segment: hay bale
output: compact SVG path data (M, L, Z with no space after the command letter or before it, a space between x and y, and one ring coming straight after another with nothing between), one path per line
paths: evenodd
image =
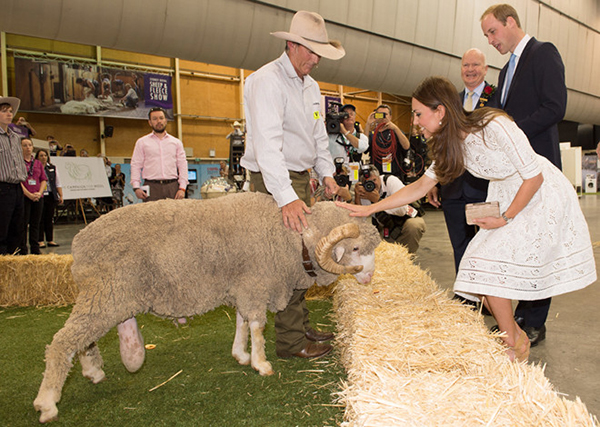
M0 256L0 307L20 306L63 306L74 303L78 293L78 289L73 280L71 273L71 267L73 260L72 255L65 255L47 254L49 255Z
M376 251L376 272L371 284L364 286L349 278L339 280L334 298L334 304L338 325L337 346L340 350L342 362L348 374L348 379L339 395L339 401L346 406L344 426L450 426L483 425L504 426L527 425L562 426L594 426L598 420L590 414L581 400L570 401L559 396L545 376L542 367L510 362L504 352L504 347L490 335L480 315L450 298L435 283L427 273L412 263L406 248L383 242Z

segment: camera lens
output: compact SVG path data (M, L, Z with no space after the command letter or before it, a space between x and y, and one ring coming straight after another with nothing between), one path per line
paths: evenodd
M366 180L363 184L364 189L368 192L371 192L375 190L375 183L372 181Z

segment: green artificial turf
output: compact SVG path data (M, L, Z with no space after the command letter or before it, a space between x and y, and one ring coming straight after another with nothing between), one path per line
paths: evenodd
M240 366L230 354L235 329L235 311L227 307L220 307L210 313L190 319L186 326L175 327L172 321L149 315L136 316L146 344L156 344L156 349L147 350L143 367L136 374L129 373L121 363L116 327L98 342L104 361L105 381L95 385L81 375L81 366L76 361L64 386L61 400L58 405L60 419L52 424L58 426L331 426L341 424L344 409L334 404L335 394L345 374L334 353L322 359L312 360L276 358L274 342L273 317L271 313L265 331L267 359L272 363L275 375L263 378L249 366ZM62 327L70 312L70 308L12 308L0 310L0 426L33 426L38 424L39 413L34 410L32 403L37 394L45 367L44 350L54 334ZM324 330L333 330L330 301L308 301L312 325ZM149 391L181 370L180 374L154 391Z

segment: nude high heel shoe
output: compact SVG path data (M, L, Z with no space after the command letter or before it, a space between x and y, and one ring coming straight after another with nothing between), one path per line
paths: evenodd
M514 357L520 362L527 362L530 352L530 342L527 335L524 331L520 329L520 333L518 338L514 346L509 348L514 353Z

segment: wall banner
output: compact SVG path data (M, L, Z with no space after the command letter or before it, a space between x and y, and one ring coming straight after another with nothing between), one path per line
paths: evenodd
M15 69L16 97L21 99L20 111L126 118L147 119L148 111L157 106L166 109L168 119L173 119L173 100L171 88L172 80L171 76L114 68L100 67L96 65L25 58L15 58Z

